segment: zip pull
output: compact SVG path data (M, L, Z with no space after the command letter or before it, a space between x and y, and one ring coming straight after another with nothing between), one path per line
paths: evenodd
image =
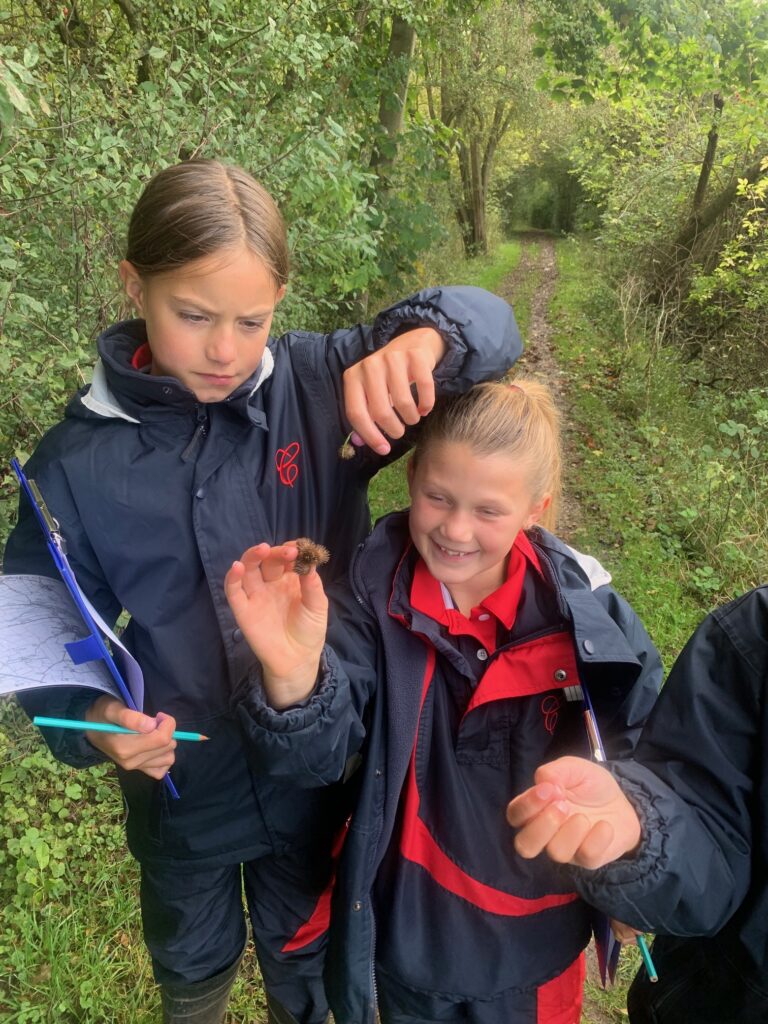
M196 457L207 435L208 419L208 411L205 405L199 404L197 407L197 423L196 428L190 441L182 453L181 456L182 461L190 461Z

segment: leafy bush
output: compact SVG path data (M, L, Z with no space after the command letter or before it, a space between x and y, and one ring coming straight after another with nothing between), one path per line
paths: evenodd
M341 6L319 16L317 0L303 0L279 9L267 3L220 0L202 6L183 0L171 5L107 5L91 0L59 9L24 0L0 15L0 397L0 541L7 533L13 505L9 458L28 454L46 428L60 416L67 397L90 379L94 338L108 323L126 314L116 273L130 211L150 174L181 159L216 156L249 168L276 197L288 222L294 277L274 327L323 328L352 317L352 302L383 278L393 287L412 273L419 254L443 233L431 210L430 192L442 174L434 155L432 123L414 116L406 125L392 178L377 203L378 182L370 167L386 54L386 37L380 30L386 4L366 9L365 18Z
M716 257L712 268L701 267L694 276L683 315L689 330L697 339L698 348L706 362L710 375L739 385L765 377L768 360L768 224L765 217L768 176L763 176L753 183L741 178L737 187L737 203L732 218L735 223ZM768 171L768 158L761 166Z

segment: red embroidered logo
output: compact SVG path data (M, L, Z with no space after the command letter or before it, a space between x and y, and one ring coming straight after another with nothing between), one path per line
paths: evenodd
M280 482L287 486L292 487L299 475L299 471L296 461L301 450L299 442L293 442L284 449L277 450L275 457L275 463L279 476Z
M548 695L541 701L540 710L543 715L545 728L552 735L556 727L558 716L558 712L561 705L560 699L556 696L552 695Z

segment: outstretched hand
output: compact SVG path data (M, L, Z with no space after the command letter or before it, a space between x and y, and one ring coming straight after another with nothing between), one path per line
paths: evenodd
M420 327L406 331L378 350L347 369L343 377L345 413L354 431L362 441L379 454L386 455L391 447L387 437L396 439L402 437L407 425L414 425L433 408L435 398L434 369L445 353L446 344L439 332L430 327ZM413 397L411 384L416 386L417 402Z
M240 560L234 562L224 581L225 593L238 625L263 668L265 690L270 704L279 709L305 699L314 688L327 627L328 604L321 580L313 566L306 575L298 575L292 571L298 552L295 542L273 547L265 543L248 549Z
M576 757L564 757L538 768L535 774L535 785L510 802L507 809L507 821L519 830L514 840L518 853L525 858L532 858L545 851L553 861L594 869L601 867L633 851L641 840L641 828L637 814L615 779L604 767L591 761Z

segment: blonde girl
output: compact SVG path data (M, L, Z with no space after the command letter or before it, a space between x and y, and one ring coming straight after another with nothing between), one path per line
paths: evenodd
M607 747L614 757L627 753L657 693L660 662L640 622L594 560L583 558L539 524L551 514L561 485L558 418L548 389L520 378L511 385L487 383L439 404L424 424L408 467L411 509L382 519L355 558L347 586L333 589L328 642L323 646L327 606L319 576L290 574L296 545L252 548L232 567L225 585L231 606L264 671L242 694L241 712L260 770L313 787L346 779L356 798L344 839L334 889L327 980L329 998L337 1024L372 1023L377 1009L384 1024L472 1021L476 1024L577 1024L580 1014L584 948L590 937L590 910L548 860L524 860L515 850L504 816L507 802L530 785L537 766L561 753L590 753L583 708L587 688Z

